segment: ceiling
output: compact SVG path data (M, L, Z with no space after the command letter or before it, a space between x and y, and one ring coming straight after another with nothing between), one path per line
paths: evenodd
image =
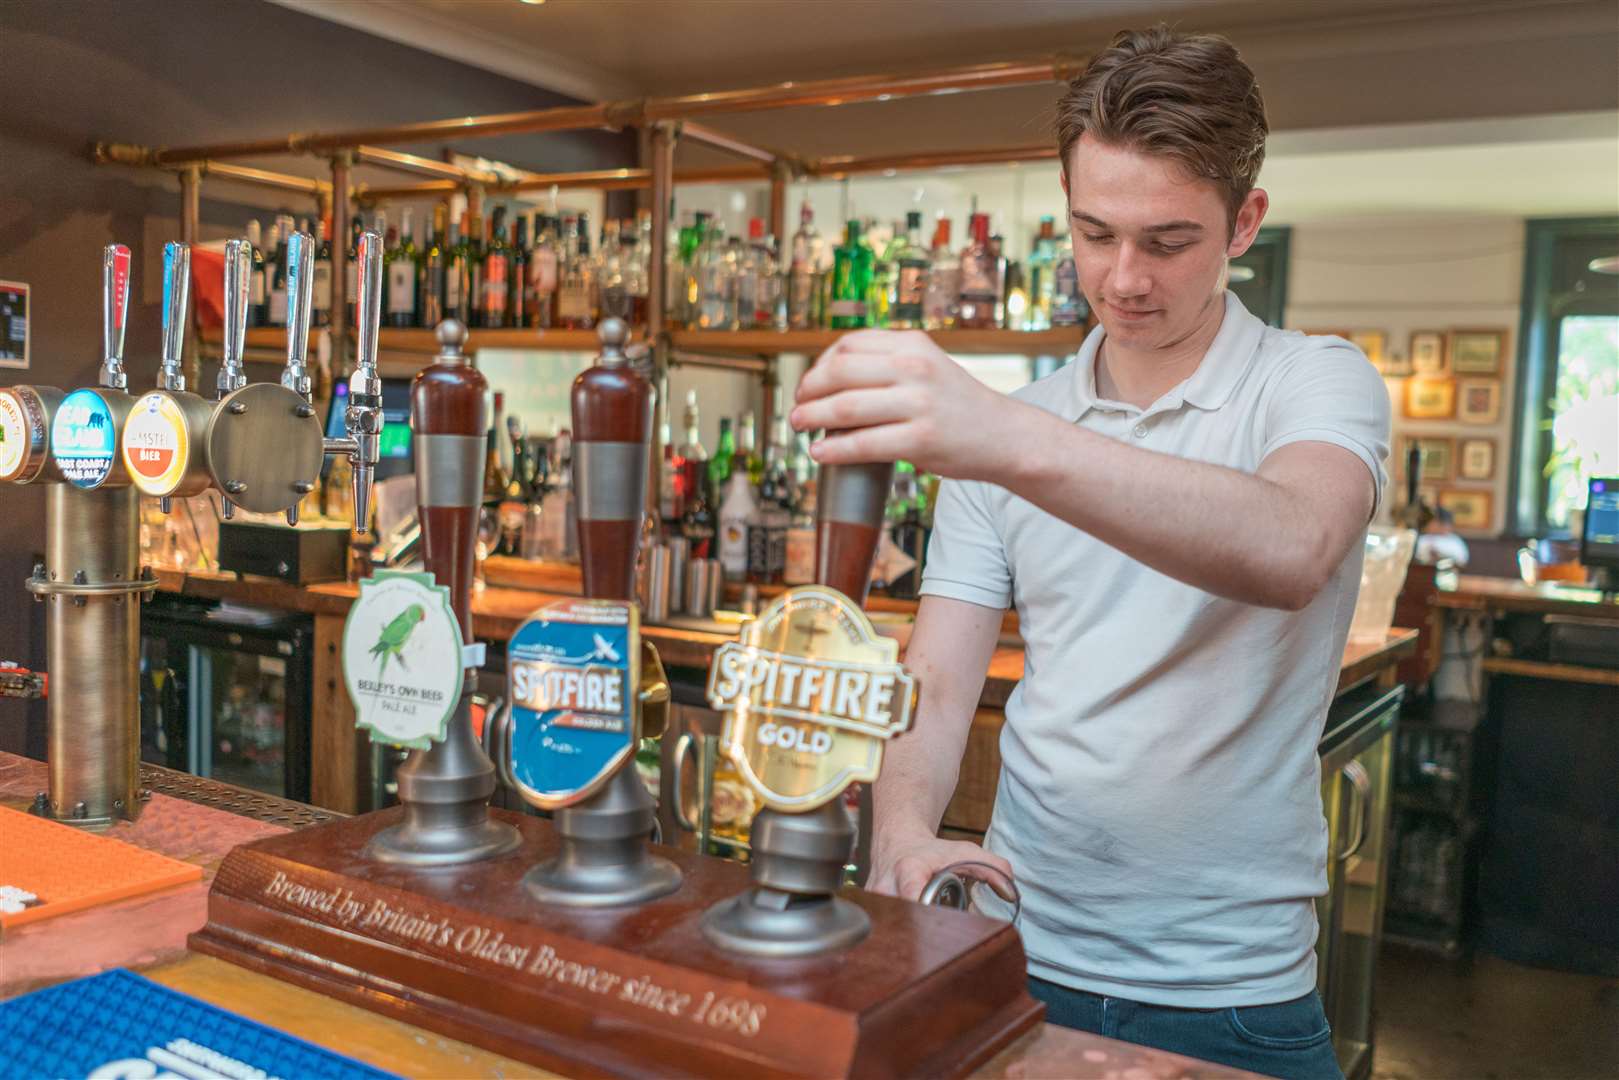
M1614 212L1619 186L1619 23L1611 0L816 0L488 0L271 0L277 3L588 100L623 100L858 74L916 72L996 60L1085 55L1103 46L1118 27L1168 20L1181 28L1225 32L1259 75L1273 134L1264 181L1296 195L1289 203L1303 216L1370 215L1447 207L1462 212L1517 208L1517 213ZM1045 84L971 93L710 116L703 123L760 145L804 156L888 154L1031 144L1049 139L1057 85ZM686 140L679 151L683 167L735 160ZM545 161L512 159L514 164L544 171ZM453 148L477 154L478 142Z

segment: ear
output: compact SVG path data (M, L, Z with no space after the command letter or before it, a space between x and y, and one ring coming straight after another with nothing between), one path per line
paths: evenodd
M1236 257L1245 253L1252 244L1261 225L1269 205L1268 194L1264 189L1254 188L1247 195L1238 210L1234 224L1233 232L1226 251L1227 257Z

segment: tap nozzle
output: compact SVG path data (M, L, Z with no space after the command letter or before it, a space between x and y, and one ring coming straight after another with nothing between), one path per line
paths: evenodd
M128 246L114 243L104 247L103 283L104 317L104 356L101 380L103 388L127 389L127 377L123 369L123 356L131 256Z
M164 245L161 362L157 383L159 389L181 393L185 388L182 360L190 277L190 245L185 243L169 242Z
M247 380L243 368L243 358L248 305L250 296L253 252L251 244L245 239L232 239L226 242L224 261L224 295L222 361L216 384L216 400L246 385Z

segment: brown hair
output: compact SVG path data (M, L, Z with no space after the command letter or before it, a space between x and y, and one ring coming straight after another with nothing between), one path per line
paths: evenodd
M1073 79L1058 105L1056 127L1061 163L1066 174L1072 149L1086 133L1101 142L1176 159L1192 176L1213 182L1226 198L1229 224L1234 227L1236 213L1255 184L1263 161L1268 127L1262 98L1254 75L1227 38L1211 34L1183 35L1160 24L1150 29L1122 31Z

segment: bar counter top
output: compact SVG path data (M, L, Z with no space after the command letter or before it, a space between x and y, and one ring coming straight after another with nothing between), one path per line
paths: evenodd
M358 593L357 586L343 581L300 586L268 578L223 573L158 570L160 591L256 606L344 617ZM472 594L473 634L482 639L504 641L539 606L574 594L568 592L490 585ZM655 644L666 667L706 668L715 649L735 635L648 622L642 624L642 635ZM1414 652L1417 632L1393 628L1382 642L1350 643L1344 653L1338 692L1363 681L1378 669ZM1003 644L993 653L979 704L982 708L1000 710L1023 675L1023 649ZM872 608L881 613L904 612L903 602L881 601Z
M1619 596L1603 593L1593 588L1554 581L1528 585L1517 579L1472 575L1458 575L1453 586L1439 588L1430 601L1437 607L1450 609L1573 615L1619 621Z
M212 782L143 765L143 781L155 789L138 823L120 823L106 835L204 867L203 880L26 925L0 938L0 1000L114 967L127 967L165 985L399 1075L411 1077L550 1077L556 1074L188 950L185 938L205 922L207 889L223 857L233 846L329 818L330 814ZM1251 1076L1238 1070L1041 1023L972 1074L977 1077L1064 1078L1071 1080L1195 1080ZM0 805L21 811L47 783L45 764L0 752Z

